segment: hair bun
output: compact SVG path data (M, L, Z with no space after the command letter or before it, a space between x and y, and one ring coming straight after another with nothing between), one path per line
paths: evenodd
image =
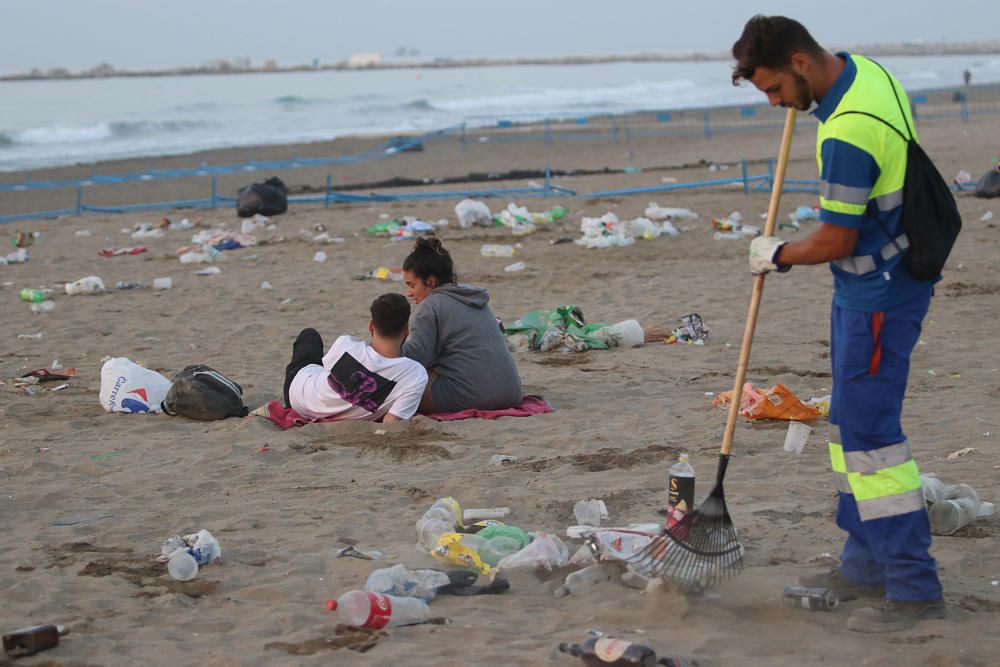
M414 251L428 251L440 254L444 253L445 251L439 238L433 237L418 237L415 242Z

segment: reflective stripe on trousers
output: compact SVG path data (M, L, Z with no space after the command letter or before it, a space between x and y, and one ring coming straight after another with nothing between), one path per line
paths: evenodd
M900 515L920 510L925 507L918 467L912 457L908 441L868 451L845 452L840 442L839 428L831 424L831 436L829 444L832 468L834 473L838 492L853 495L862 521Z

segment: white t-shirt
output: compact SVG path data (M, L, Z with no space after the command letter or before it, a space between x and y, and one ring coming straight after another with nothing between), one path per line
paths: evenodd
M334 417L344 420L375 420L389 413L401 419L409 419L416 413L428 379L427 372L421 364L407 357L387 358L375 351L370 344L350 336L339 336L323 359L323 365L312 364L304 367L296 374L289 388L290 407L303 416L314 419Z

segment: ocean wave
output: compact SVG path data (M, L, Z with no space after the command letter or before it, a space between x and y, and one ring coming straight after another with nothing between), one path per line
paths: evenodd
M426 99L421 98L411 101L399 103L374 104L355 107L350 112L367 115L385 113L392 113L401 111L406 112L437 112L442 110Z
M7 147L18 145L51 145L93 143L115 139L169 133L181 133L200 128L207 127L205 123L190 121L119 121L76 126L62 125L54 125L15 131L0 132L0 146Z
M287 107L304 106L325 105L335 103L335 101L327 98L309 97L294 95L284 95L271 100L276 104Z

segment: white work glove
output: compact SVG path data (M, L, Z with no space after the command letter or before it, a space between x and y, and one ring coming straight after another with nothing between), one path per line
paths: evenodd
M749 249L749 263L751 272L755 274L765 274L774 270L787 271L789 267L779 267L774 260L781 246L785 245L784 241L779 238L771 236L759 236L752 239Z

